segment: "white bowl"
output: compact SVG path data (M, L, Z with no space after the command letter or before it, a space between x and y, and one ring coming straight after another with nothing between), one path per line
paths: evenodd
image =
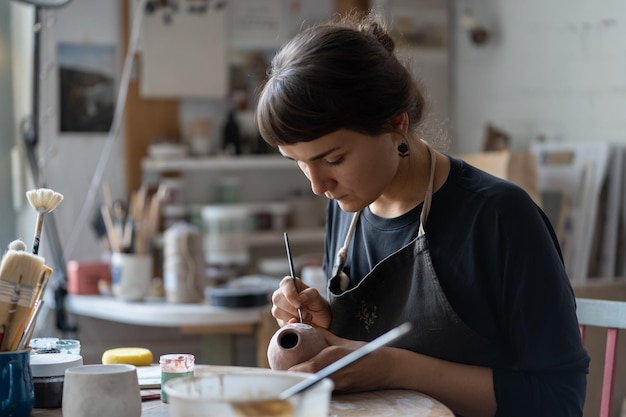
M240 417L247 414L240 414L232 405L247 401L271 400L284 390L307 378L312 378L312 374L284 371L264 370L247 370L243 367L241 371L231 369L226 371L220 370L207 370L196 372L195 376L172 379L166 382L164 387L168 400L170 417L188 417L192 416L215 417ZM325 379L306 390L287 399L294 412L278 412L275 417L328 417L331 395L334 387L333 382L329 379Z

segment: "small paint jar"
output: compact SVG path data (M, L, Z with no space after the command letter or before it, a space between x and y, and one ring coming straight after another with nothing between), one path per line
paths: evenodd
M35 395L34 408L62 408L63 389L65 370L77 366L83 365L83 359L80 355L76 355L63 353L52 353L48 354L42 354L32 355L30 361Z
M30 341L29 345L31 348L33 354L52 353L60 353L55 344L60 340L56 337L43 337L41 338L34 338Z
M195 365L195 357L191 354L167 354L162 356L161 354L159 362L161 371L161 399L163 402L167 402L167 398L164 387L168 380L188 376L193 376Z
M56 349L61 353L77 355L80 355L80 341L71 339L61 339L56 342Z

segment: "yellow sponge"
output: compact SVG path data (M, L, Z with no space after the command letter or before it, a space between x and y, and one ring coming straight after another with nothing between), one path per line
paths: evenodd
M128 364L138 366L147 366L151 364L153 359L153 354L149 349L137 347L126 347L122 348L116 348L107 350L103 353L102 360L102 364Z

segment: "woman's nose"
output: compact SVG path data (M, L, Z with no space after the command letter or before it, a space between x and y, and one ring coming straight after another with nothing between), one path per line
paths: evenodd
M332 188L332 179L327 176L319 169L315 169L311 167L304 164L300 164L300 168L301 168L305 175L309 179L311 186L312 192L317 195L324 195L324 193Z

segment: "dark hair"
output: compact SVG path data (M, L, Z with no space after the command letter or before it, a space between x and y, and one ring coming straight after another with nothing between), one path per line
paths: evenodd
M348 129L371 135L394 131L390 122L392 118L406 112L409 118L409 129L413 130L421 122L425 100L420 88L410 72L397 58L394 53L395 45L379 16L370 14L361 18L351 15L334 23L317 25L304 30L283 46L274 57L266 79L260 89L257 108L257 121L260 132L265 141L274 146L309 141L341 129Z

